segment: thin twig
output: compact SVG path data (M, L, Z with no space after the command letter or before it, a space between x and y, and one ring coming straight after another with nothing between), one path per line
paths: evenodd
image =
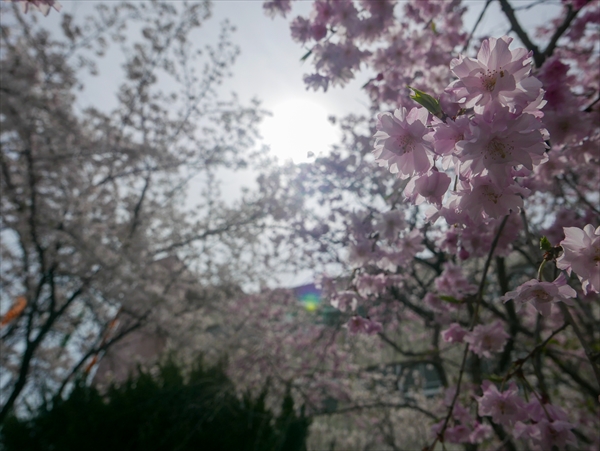
M462 52L463 54L467 50L471 40L474 34L486 11L492 0L486 0L486 2L468 38L463 47Z
M505 382L511 379L521 368L526 361L538 352L542 350L550 341L552 338L566 328L569 325L566 321L562 326L554 331L542 342L537 345L522 359L518 359L516 363L515 363L518 367L506 374L502 382L502 387L504 386Z

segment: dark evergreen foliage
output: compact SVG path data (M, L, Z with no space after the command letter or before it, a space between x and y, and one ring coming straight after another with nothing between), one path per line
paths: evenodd
M281 414L277 417L265 407L268 384L256 399L247 394L240 400L236 395L234 387L221 366L205 367L200 360L186 379L179 365L170 360L161 366L157 376L141 371L120 387L112 386L103 396L96 388L87 386L81 381L77 383L67 399L54 399L50 406L42 407L35 417L23 420L14 416L7 418L0 432L0 447L7 451L46 450L77 451L111 450L150 451L202 450L211 451L304 451L310 420L303 414L297 416L289 390L283 400Z

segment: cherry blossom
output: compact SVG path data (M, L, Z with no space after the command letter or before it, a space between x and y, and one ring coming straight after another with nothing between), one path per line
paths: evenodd
M500 392L495 384L487 380L482 383L483 395L477 399L479 407L479 415L484 416L491 416L494 422L507 426L512 426L518 421L523 421L527 419L527 415L524 410L525 404L524 400L518 395L517 385L511 382L507 390Z
M469 344L469 349L480 357L491 358L493 353L497 353L502 351L505 345L509 335L504 329L502 322L498 321L493 322L493 323L477 326L465 336L464 341Z
M451 179L448 175L433 168L433 170L423 175L411 179L407 185L404 192L405 196L410 199L416 206L426 201L436 206L441 207L443 197L451 183Z
M518 212L523 206L523 195L528 193L527 189L512 185L506 187L502 187L496 184L489 177L481 176L471 178L470 184L461 183L461 189L459 192L460 200L458 206L459 209L467 213L469 217L473 222L477 223L486 218L500 218L512 212Z
M371 335L376 334L382 331L382 327L380 323L371 320L357 315L355 315L350 319L346 325L350 334L352 335L360 333L365 333Z
M399 234L406 226L405 215L403 211L397 210L393 210L381 214L377 217L374 229L380 234L381 238L385 239L391 242L394 242L398 240Z
M435 281L435 286L439 293L461 299L470 294L474 294L477 290L477 287L469 282L464 275L461 266L449 262L444 265L444 269L442 273Z
M452 323L448 328L441 333L442 337L445 342L454 343L462 343L468 331L464 329L457 323Z
M554 282L543 282L533 279L521 285L515 290L506 293L501 299L506 302L512 299L515 303L520 304L527 302L531 302L534 306L542 315L547 316L551 315L551 303L556 302L564 302L568 304L572 304L571 298L576 297L576 291L568 285L564 274L561 274Z
M499 39L490 38L483 41L476 59L461 56L457 59L453 59L450 65L451 69L459 79L449 85L448 91L452 93L459 102L463 102L466 108L477 106L482 107L488 104L493 104L491 100L498 100L502 105L511 107L512 110L521 109L529 102L537 98L539 94L541 86L540 82L528 76L531 70L531 53L522 48L514 50L508 48L513 39L505 36Z
M54 0L4 0L6 1L10 1L21 4L22 12L27 13L31 9L40 11L46 17L49 13L51 8L54 8L58 13L62 9L62 5L58 1Z
M488 174L493 181L500 185L505 184L512 174L512 167L520 165L529 170L533 170L533 164L539 164L545 161L544 151L546 147L541 129L541 123L532 115L510 113L507 107L496 106L489 109L481 116L471 122L471 133L468 140L461 141L462 146L458 154L459 160L469 163L460 168L462 173L467 168L470 175Z
M600 292L600 226L595 229L590 223L582 229L575 227L564 227L565 238L560 244L563 250L563 254L557 259L557 266L562 269L566 270L570 274L573 270L582 283L583 289L588 292Z
M424 174L433 166L429 154L432 150L430 133L426 126L427 119L429 114L425 108L414 108L407 112L406 108L396 109L393 115L389 113L378 114L377 127L378 131L375 135L375 148L373 152L379 165L389 167L390 172L396 173L403 178L410 177L416 174Z

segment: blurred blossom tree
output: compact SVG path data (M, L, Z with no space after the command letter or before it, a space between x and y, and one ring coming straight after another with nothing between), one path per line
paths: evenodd
M419 445L429 451L453 442L467 449L598 449L600 377L600 196L600 76L599 65L600 2L593 0L564 0L554 7L555 17L534 30L524 24L523 16L548 5L545 1L513 2L506 0L479 2L480 16L470 31L463 28L464 13L473 2L424 0L392 1L315 0L309 15L295 17L290 24L292 37L305 46L304 58L315 70L304 77L307 88L327 90L331 86L344 86L363 69L372 77L366 86L375 120L352 115L339 121L345 139L329 154L295 168L295 189L320 206L294 224L292 233L281 232L275 239L299 250L297 264L325 269L320 281L324 296L340 311L346 326L337 328L327 342L337 346L367 339L378 339L383 352L344 353L346 360L325 354L316 360L347 377L329 377L330 389L310 403L318 414L326 412L327 395L346 403L336 411L379 409L362 426L354 444L344 443L349 449L371 446L360 439L370 435L380 449L405 449L406 431L420 428L398 412L419 410L431 426ZM375 359L384 367L397 361L399 367L421 362L435 369L446 396L428 398L404 394L400 382L386 385L384 372L365 371ZM493 7L512 36L490 36L476 28ZM266 13L286 16L292 12L292 0L265 1ZM285 344L285 331L272 341ZM357 379L365 397L357 396Z
M62 392L75 375L89 369L99 355L129 332L170 312L158 307L174 296L180 312L195 301L176 289L179 277L195 274L197 285L212 291L211 298L250 281L258 283L266 272L258 268L264 246L258 238L269 216L284 194L274 186L241 193L240 198L224 201L220 193L218 171L266 167L264 155L256 149L257 125L264 114L256 100L244 106L234 97L228 100L218 97L218 87L228 75L239 50L230 42L231 26L224 22L216 45L199 48L197 31L210 16L209 2L148 2L100 3L93 15L80 20L61 12L62 34L47 31L35 12L23 16L17 5L2 3L1 95L1 207L2 235L0 424L18 400L21 407L41 401L35 394L43 387L48 397ZM94 74L101 68L101 56L121 49L123 78L116 94L107 89L103 96L116 96L114 109L107 112L93 107L77 110L76 104L86 70ZM191 181L195 181L197 205L189 207L188 196Z

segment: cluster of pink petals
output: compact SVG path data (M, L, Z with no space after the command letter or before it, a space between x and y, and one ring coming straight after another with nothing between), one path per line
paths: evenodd
M291 0L272 0L263 2L263 8L268 16L274 17L278 15L285 17L291 10Z
M421 176L412 178L407 185L404 192L406 198L412 201L416 206L426 201L437 206L441 206L443 198L449 187L451 182L450 177L446 174L437 170L434 166L431 171Z
M350 334L355 335L353 334L364 333L370 335L376 334L383 331L381 323L374 321L370 319L355 315L348 322L346 326Z
M354 283L358 293L365 299L371 295L377 295L383 292L387 285L387 281L385 275L382 273L375 275L363 274L356 276Z
M533 279L520 285L516 290L508 292L500 299L505 302L512 299L517 305L521 305L525 303L530 302L544 316L550 316L551 312L551 303L564 302L568 304L572 304L571 298L576 297L576 291L571 287L567 283L566 277L562 273L554 282L541 282L536 279Z
M460 173L467 176L478 175L489 175L494 182L500 186L508 185L513 174L511 169L516 166L522 166L531 172L534 164L538 165L547 159L544 153L546 148L544 135L541 131L542 125L539 119L530 114L521 114L511 113L507 108L494 103L484 113L471 122L471 132L468 139L463 140L457 154L461 162Z
M514 427L514 436L517 438L522 438L530 442L538 449L542 450L555 449L564 450L568 444L575 449L577 446L577 441L575 436L572 431L574 425L567 421L567 415L560 407L549 404L542 405L536 400L531 400L525 407L525 411L532 423L517 422Z
M503 350L509 335L504 329L501 321L496 321L490 324L480 325L477 326L465 336L464 341L469 344L469 349L480 357L491 358L493 353L498 353Z
M518 388L512 381L507 390L500 392L495 384L487 380L482 383L483 395L477 399L479 407L479 416L491 416L494 422L506 426L512 426L518 421L523 421L527 419L527 415L524 411L525 403L523 399L518 395Z
M389 167L390 173L398 173L398 177L405 178L427 173L432 166L432 160L430 155L433 151L431 144L431 133L427 127L428 111L424 108L412 108L408 113L406 108L396 109L393 115L389 113L378 114L377 128L374 154L379 165Z
M482 218L489 219L494 219L503 217L512 212L518 212L523 206L523 196L529 194L527 189L515 184L503 187L495 183L490 177L484 176L478 176L472 178L469 183L461 182L458 192L456 208L461 212L466 215L469 220L476 224L482 222ZM460 222L467 223L466 218Z
M477 107L484 107L496 100L501 104L515 110L523 110L528 103L535 100L539 96L541 84L538 80L529 76L531 69L532 53L522 48L512 50L508 48L513 39L503 35L500 39L490 38L483 41L476 59L461 56L457 59L452 60L450 65L452 72L459 78L449 85L447 90L454 95L455 99L464 104L466 108Z
M444 266L444 270L440 276L435 279L435 286L439 294L451 296L459 300L470 294L474 294L477 290L476 286L468 282L464 275L461 267L450 262L447 262Z
M579 278L582 284L583 289L588 293L593 292L600 292L600 227L595 229L590 223L582 229L575 227L564 227L565 238L560 244L563 250L563 254L557 259L557 266L561 269L567 270L569 274L573 271Z
M333 307L338 309L343 312L349 308L353 311L356 310L358 303L358 297L356 292L352 291L343 291L337 292L331 296L331 300L330 302Z
M492 427L475 420L471 415L468 410L459 403L455 403L453 411L453 418L456 424L446 428L443 437L444 442L455 443L467 443L476 444L481 443L486 439L490 437L493 433ZM436 436L440 433L444 423L443 419L432 427L432 431Z
M457 323L452 323L446 330L442 331L441 336L444 341L450 343L463 343L464 339L468 332L464 329Z
M15 3L20 3L23 12L26 13L31 9L40 11L46 17L49 13L51 8L53 8L57 11L60 11L62 9L62 5L58 1L54 0L4 0L7 1L11 1Z
M494 423L513 429L515 438L522 438L531 442L538 446L543 450L549 450L555 447L561 450L565 449L565 445L577 446L576 438L571 431L574 426L568 422L566 413L558 407L550 404L541 405L537 399L527 403L520 397L515 383L511 382L507 390L499 391L496 385L487 379L482 385L483 396L477 398L479 408L478 412L480 416L491 416Z
M431 221L443 216L448 224L462 224L468 227L483 224L520 210L524 200L531 192L519 182L548 160L546 154L548 134L542 122L544 101L541 82L531 75L531 55L523 49L509 50L510 38L504 37L499 39L489 38L483 42L477 59L461 57L452 61L451 68L458 78L446 88L464 112L474 107L471 112L443 120L433 116L424 108L398 109L393 113L378 114L374 153L377 162L403 179L410 178L404 190L405 197L417 205L427 201L436 211L426 214ZM463 258L468 258L469 253L463 252Z
M380 237L394 243L398 239L400 232L406 228L405 213L400 210L392 210L378 215L374 228L378 232Z

